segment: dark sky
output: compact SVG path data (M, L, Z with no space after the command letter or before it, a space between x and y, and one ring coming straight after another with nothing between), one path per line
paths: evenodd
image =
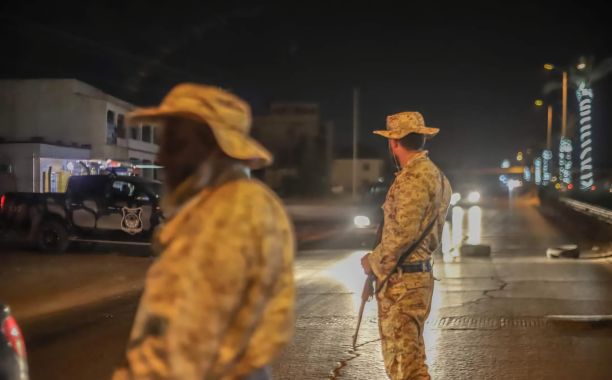
M507 2L402 2L401 7L380 1L357 6L348 2L236 2L172 1L153 6L150 1L69 2L40 1L5 2L1 5L0 36L5 53L0 64L0 77L77 77L116 96L141 105L157 103L169 88L180 81L198 81L228 87L251 102L256 113L263 113L271 100L300 100L320 102L324 118L336 122L338 147L351 142L352 87L361 88L361 141L384 152L385 143L369 131L383 127L386 114L406 110L421 110L429 124L443 130L431 145L434 157L444 165L493 165L517 150L544 143L546 112L534 108L533 99L540 97L545 81L561 79L542 70L546 61L568 66L586 54L600 60L612 56L612 34L608 28L609 14L603 2L583 1ZM607 145L612 139L612 81L608 78L595 85L596 161L612 167ZM552 93L548 99L557 103L561 93Z

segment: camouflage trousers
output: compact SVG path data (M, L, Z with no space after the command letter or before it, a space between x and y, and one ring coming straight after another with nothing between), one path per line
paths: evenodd
M430 379L427 366L425 362L426 357L423 336L423 328L430 311L433 288L433 277L431 272L396 274L392 276L386 286L377 297L378 303L379 325L384 362L387 373L391 380L415 380Z

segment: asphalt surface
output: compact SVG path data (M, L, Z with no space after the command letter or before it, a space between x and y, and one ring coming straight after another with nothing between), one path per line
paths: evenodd
M425 330L429 366L433 379L612 379L612 325L608 322L560 322L546 317L552 315L612 315L612 263L610 259L591 260L547 259L544 254L548 246L571 242L570 238L541 216L534 204L516 201L510 206L503 204L465 211L454 211L455 222L448 234L445 253L436 257L435 274L437 278L432 311ZM365 242L372 238L372 233L340 234L335 238L302 246L296 261L296 278L298 289L295 338L273 365L274 379L385 379L378 337L374 302L367 304L357 351L351 351L351 338L354 328L363 278L359 264ZM95 303L81 303L67 311L50 312L36 318L25 318L22 324L29 351L30 371L33 380L107 379L121 358L136 307L138 291L106 297ZM106 260L110 271L121 271L109 263L121 266L130 261L132 277L146 267L148 258L98 252L74 253L71 261ZM455 238L491 245L492 257L466 257L447 251L457 242ZM8 256L12 267L29 268L19 260L45 267L44 262L58 257L44 258L28 251L0 255L3 264ZM104 270L92 270L87 281L94 282L105 276ZM77 278L80 265L75 264L65 278ZM0 271L10 272L6 265L1 265Z

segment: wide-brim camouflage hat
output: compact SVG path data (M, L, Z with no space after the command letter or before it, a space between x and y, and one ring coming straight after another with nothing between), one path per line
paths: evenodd
M423 116L418 112L403 112L387 116L386 130L379 130L373 131L373 133L391 139L400 139L411 133L417 133L422 134L429 138L432 138L439 133L439 129L426 126Z
M176 86L169 92L158 107L138 109L127 115L128 123L141 122L161 122L168 117L182 117L206 124L210 127L221 150L230 157L245 161L250 168L257 169L270 165L274 160L271 153L255 140L249 136L252 122L251 110L247 103L235 95L216 87L190 83L184 83Z

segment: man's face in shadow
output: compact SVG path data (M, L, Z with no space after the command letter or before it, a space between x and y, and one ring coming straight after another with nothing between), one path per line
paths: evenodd
M179 117L167 118L160 131L160 138L161 142L157 156L158 163L165 167L165 180L167 185L170 190L174 189L187 178L196 172L200 165L209 158L211 154L219 149L209 126L202 123Z

